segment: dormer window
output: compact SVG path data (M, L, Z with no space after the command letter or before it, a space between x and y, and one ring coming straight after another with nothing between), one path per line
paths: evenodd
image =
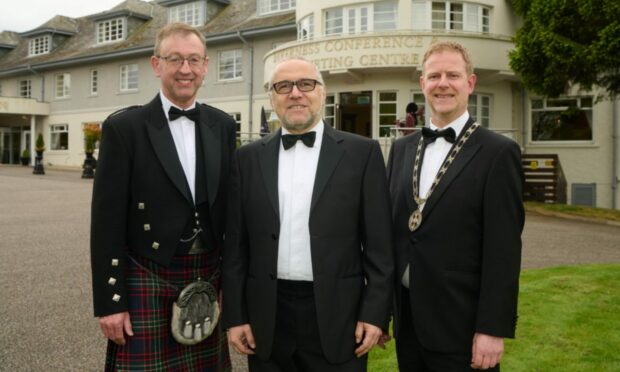
M99 44L123 40L125 39L126 22L125 18L116 18L113 19L101 21L97 23L97 41Z
M45 36L36 37L29 40L29 56L34 56L49 53L51 46L51 35L43 35Z
M192 26L203 26L206 22L206 5L205 1L197 1L178 5L169 8L168 13L168 18L170 23L175 22L180 22L185 23Z
M294 10L296 6L296 0L258 0L258 5L257 7L259 15L267 15L272 13L276 13L285 11Z

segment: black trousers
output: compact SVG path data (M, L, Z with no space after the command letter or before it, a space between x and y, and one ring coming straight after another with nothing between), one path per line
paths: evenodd
M446 353L429 350L423 347L419 342L412 319L410 302L409 289L402 286L402 298L401 321L399 333L399 337L395 340L399 371L404 372L461 372L480 371L471 368L471 352L465 353ZM499 372L499 364L494 368L484 370L488 372Z
M366 372L367 354L358 359L353 353L350 360L344 363L336 364L330 363L324 356L319 333L312 282L300 281L278 280L278 293L276 319L276 325L271 356L268 361L264 361L254 355L248 356L249 372ZM355 342L353 333L350 342Z

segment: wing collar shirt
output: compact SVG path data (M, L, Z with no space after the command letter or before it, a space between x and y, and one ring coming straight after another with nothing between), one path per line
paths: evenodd
M311 130L316 132L316 139L313 147L308 147L299 140L291 149L285 150L280 142L278 169L278 186L280 213L280 231L278 251L278 279L312 281L313 277L311 254L311 247L309 225L309 219L312 195L325 124L321 121ZM290 133L282 127L282 135Z
M425 147L422 165L420 170L419 187L419 197L425 198L442 164L449 152L453 144L447 141L443 137L439 137L434 142L429 144ZM466 110L461 116L441 129L432 123L432 118L429 127L433 130L451 128L455 131L456 139L459 136L469 118L469 114ZM405 287L409 288L409 266L407 266L402 278L402 283ZM423 210L425 203L421 204L420 209Z
M160 95L165 116L166 116L175 145L179 159L183 169L192 197L195 202L195 178L196 158L195 135L195 127L196 123L184 116L182 116L171 122L168 115L169 108L172 106L182 109L174 104L165 97L164 93L160 91ZM188 109L196 107L195 101Z

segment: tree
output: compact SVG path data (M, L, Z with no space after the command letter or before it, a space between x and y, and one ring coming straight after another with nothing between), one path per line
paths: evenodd
M577 85L584 90L590 90L596 85L606 90L606 94L612 96L620 92L620 1L616 0L512 0L517 13L523 16L524 23L515 36L515 48L509 55L511 68L520 75L525 86L530 90L543 96L556 97L566 93L571 85Z

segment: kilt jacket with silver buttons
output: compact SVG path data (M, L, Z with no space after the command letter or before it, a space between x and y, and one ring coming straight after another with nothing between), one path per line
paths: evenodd
M143 106L130 108L111 115L104 122L93 191L91 219L91 251L94 311L96 317L127 311L127 303L125 271L129 254L138 255L164 266L168 266L181 239L193 223L195 208L162 106L159 94L151 102ZM208 203L203 203L205 212L210 218L200 218L208 223L204 227L206 240L217 247L218 256L223 243L226 194L231 159L235 146L235 123L228 114L202 103L200 110L199 136L195 142L201 141L204 159L195 163L204 163Z

